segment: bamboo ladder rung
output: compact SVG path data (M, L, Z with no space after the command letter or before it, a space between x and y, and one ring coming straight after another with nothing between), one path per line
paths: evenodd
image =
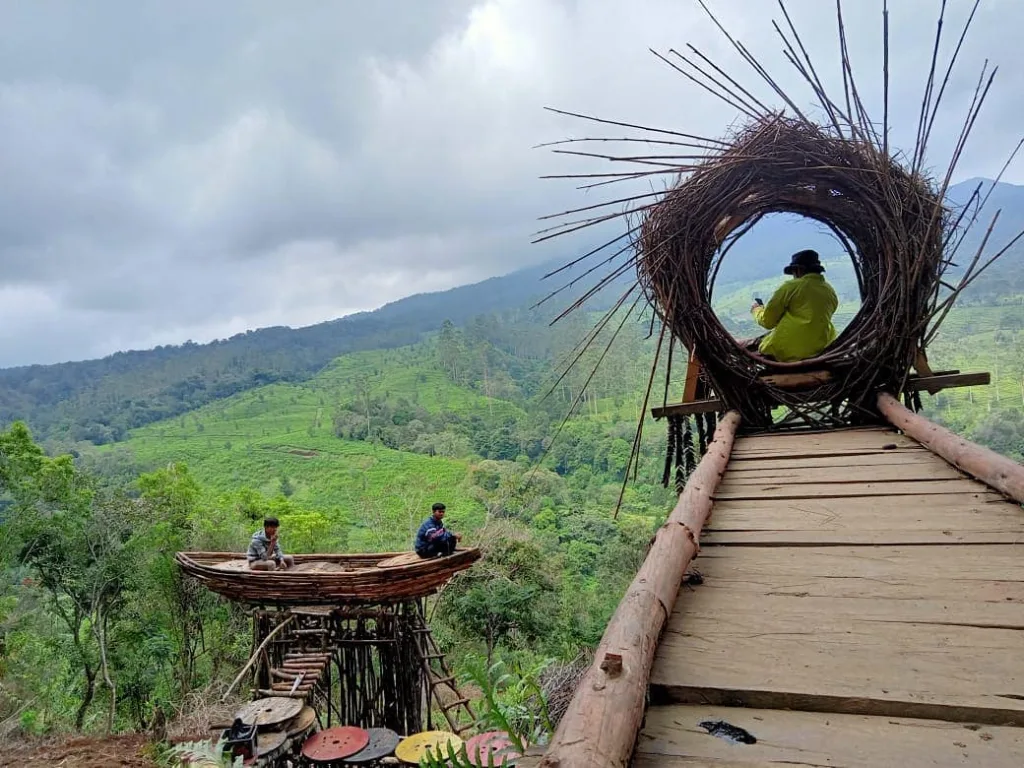
M279 697L305 699L308 694L298 691L292 693L286 690L282 691L281 690L263 689L262 688L257 690L261 696L270 697Z

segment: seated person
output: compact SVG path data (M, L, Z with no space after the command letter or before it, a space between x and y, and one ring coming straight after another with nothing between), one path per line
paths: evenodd
M425 520L418 530L414 544L415 551L422 558L427 558L450 555L455 551L457 544L461 539L461 535L446 530L443 523L446 510L444 503L433 503L431 516Z
M274 517L267 517L264 521L264 528L253 534L247 554L248 563L251 570L264 571L283 570L294 566L294 558L289 555L284 555L278 541L279 520Z
M835 291L823 276L825 269L820 263L818 253L812 250L805 250L792 255L790 264L783 271L793 277L777 289L766 305L755 302L751 308L754 320L770 332L744 344L752 351L759 351L764 357L782 362L791 362L811 358L821 353L838 336L831 320L839 304Z

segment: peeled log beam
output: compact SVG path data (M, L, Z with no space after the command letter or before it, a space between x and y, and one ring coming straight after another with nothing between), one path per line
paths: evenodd
M711 512L712 497L727 466L741 416L730 410L719 423L713 441L683 490L676 506L658 532L643 563L609 623L596 652L594 663L582 678L542 760L540 768L624 768L629 764L643 719L650 672L659 638L674 604L687 568L697 553L700 533Z
M958 436L950 431L907 409L891 393L879 393L877 404L880 412L893 425L954 466L1020 503L1024 503L1024 466L1007 457Z

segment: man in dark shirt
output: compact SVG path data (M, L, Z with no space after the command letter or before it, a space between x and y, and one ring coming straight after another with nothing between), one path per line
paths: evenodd
M414 544L414 548L419 557L426 558L450 555L455 551L457 544L461 539L461 534L451 532L444 528L443 520L446 510L444 503L434 503L432 507L432 514L419 528Z

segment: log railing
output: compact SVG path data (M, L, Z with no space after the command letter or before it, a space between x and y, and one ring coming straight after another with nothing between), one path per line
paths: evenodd
M894 426L954 466L1018 502L1024 504L1024 466L1003 455L965 439L938 425L906 408L891 393L879 393L877 403L879 411Z
M583 677L539 765L543 768L623 768L629 764L643 719L649 677L660 635L672 610L687 568L697 553L699 535L711 511L712 497L726 468L740 419L738 412L730 411L720 421L711 445L686 484L676 506L658 532L643 563L609 623L596 652L594 663Z

